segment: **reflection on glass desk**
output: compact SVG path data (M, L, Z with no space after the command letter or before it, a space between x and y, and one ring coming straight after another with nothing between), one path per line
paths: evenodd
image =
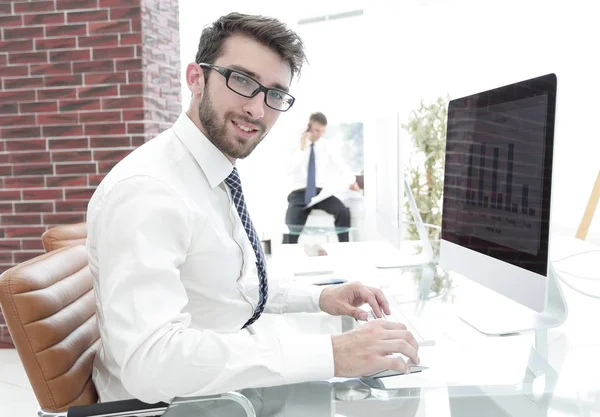
M343 233L348 233L356 229L353 227L344 227L322 226L298 225L284 225L284 233L294 235L306 234L307 235L337 235Z
M401 271L401 277L397 281L391 282L381 285L381 289L392 296L397 303L409 303L421 300L422 301L440 297L445 298L451 295L451 291L454 284L450 274L436 264L432 263L416 268L405 269Z
M315 417L452 416L520 417L565 416L600 417L600 333L597 323L600 312L600 300L562 284L570 315L562 326L548 330L503 337L484 336L458 318L457 307L483 290L477 284L442 270L434 264L412 269L380 270L369 264L369 253L377 250L377 246L364 242L323 244L328 254L328 268L350 280L357 279L369 285L381 288L395 307L409 310L435 331L436 346L419 348L420 362L430 368L423 372L380 379L342 378L283 386L239 390L252 404L257 416ZM331 333L343 331L343 319L322 314L267 315L254 324L257 332L294 332ZM239 404L221 402L211 405L206 402L189 409L180 407L178 416L246 416ZM573 276L599 276L598 253L591 253L557 263L557 269L567 271ZM557 261L573 253L589 250L585 243L570 242L552 256ZM287 254L302 260L311 259L299 248L286 248ZM272 260L293 265L283 251ZM295 277L290 273L289 278L302 283L315 277ZM483 297L481 302L489 303L495 297ZM502 314L502 303L497 303L498 312ZM578 284L569 277L573 287Z
M173 399L161 417L207 416L230 416L256 417L256 413L254 405L245 395L235 392L231 392L219 395L196 397L178 397Z
M285 229L286 233L294 235L298 235L302 233L314 235L339 234L349 232L355 229L354 227L344 227L322 226L293 225L285 225Z

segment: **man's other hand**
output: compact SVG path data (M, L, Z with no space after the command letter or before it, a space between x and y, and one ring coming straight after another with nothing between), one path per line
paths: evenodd
M383 314L390 315L389 304L387 299L381 290L376 288L366 286L358 282L354 282L327 288L321 294L319 302L321 310L332 315L347 315L363 321L367 319L367 312L359 308L361 306L368 303L377 318L382 318Z
M392 370L409 374L410 368L401 354L408 358L415 365L419 363L418 350L419 346L411 332L407 331L403 324L390 322L385 320L376 320L367 323L351 331L331 336L334 360L334 371L336 377L357 377L369 375L385 370Z

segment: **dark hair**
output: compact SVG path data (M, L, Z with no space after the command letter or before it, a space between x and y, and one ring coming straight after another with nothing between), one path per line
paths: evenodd
M306 59L303 42L297 34L280 21L274 18L236 13L231 13L219 18L209 26L203 29L200 39L195 61L199 63L208 63L213 64L223 52L223 46L226 39L233 35L238 34L247 36L270 48L277 53L290 64L292 76L299 74L303 63Z
M316 122L326 126L328 122L326 117L323 113L319 112L315 112L310 115L309 122L310 123Z

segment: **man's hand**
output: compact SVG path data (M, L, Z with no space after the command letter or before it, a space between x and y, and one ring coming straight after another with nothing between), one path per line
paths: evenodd
M349 189L353 191L359 191L360 189L360 188L359 184L356 182L351 185L350 185Z
M390 315L389 304L383 292L379 289L365 286L358 282L354 282L337 286L326 288L321 294L319 302L321 310L332 315L347 315L363 321L367 319L367 312L359 308L361 305L368 303L378 319L383 317L382 312L387 315Z
M412 334L406 328L403 324L380 320L376 320L367 323L351 331L337 335L331 336L334 359L334 376L339 377L357 377L369 375L385 370L392 370L409 374L410 368L401 356L389 356L398 353L405 355L415 365L419 363L418 350L418 345Z
M305 149L310 136L310 132L305 132L301 135L300 142L300 146L301 150L303 150Z

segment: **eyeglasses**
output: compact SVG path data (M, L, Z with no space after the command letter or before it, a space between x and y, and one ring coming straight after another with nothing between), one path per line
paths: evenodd
M290 109L295 101L294 97L282 90L272 88L268 88L262 85L257 81L248 75L238 71L205 63L199 63L201 67L212 69L219 73L226 78L226 84L229 89L242 96L248 98L254 97L261 92L265 92L265 97L264 101L267 106L278 111L284 112Z

